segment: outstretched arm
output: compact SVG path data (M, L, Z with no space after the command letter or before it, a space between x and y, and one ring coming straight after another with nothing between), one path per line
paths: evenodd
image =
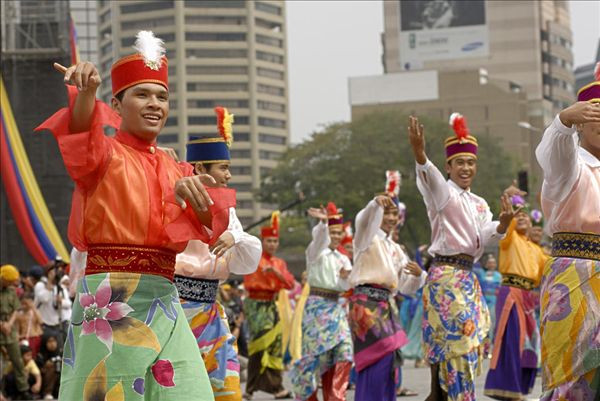
M561 111L544 133L542 140L536 150L536 157L544 172L544 182L543 191L544 197L554 202L559 202L566 197L575 183L579 174L579 168L577 160L577 145L573 136L577 125L593 122L600 123L600 103L578 102Z
M450 198L450 194L444 177L431 161L428 160L425 151L425 136L423 124L420 124L418 118L410 115L408 130L410 143L412 148L416 163L417 186L424 198L426 204L430 207L435 207L436 210L442 210Z
M322 207L320 208L309 208L307 212L309 216L318 219L319 223L312 229L312 239L306 251L306 259L308 267L315 262L323 250L324 250L329 246L330 242L329 234L327 224L327 211Z
M79 91L72 110L71 119L69 127L71 132L75 133L89 131L95 106L96 96L96 92L101 83L101 79L98 71L92 62L81 62L67 68L58 63L54 63L54 68L64 75L64 82L75 85Z

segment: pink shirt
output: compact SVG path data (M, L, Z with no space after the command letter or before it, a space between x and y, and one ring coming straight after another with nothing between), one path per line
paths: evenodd
M546 231L550 236L557 232L572 232L600 234L600 160L584 149L577 145L578 140L575 128L570 128L563 125L557 115L552 124L547 128L541 141L536 150L536 156L540 165L544 171L544 180L542 188L542 206L546 222Z
M474 194L468 189L462 189L452 181L446 179L431 161L427 160L424 165L416 164L417 186L424 199L432 230L431 245L428 252L432 255L453 255L462 253L473 256L476 261L482 256L486 245L503 237L497 231L498 221L492 221L492 214L486 201L482 198Z

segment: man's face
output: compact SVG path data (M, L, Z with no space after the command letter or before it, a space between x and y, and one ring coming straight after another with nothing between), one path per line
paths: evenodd
M395 228L398 223L399 213L398 209L385 209L381 225L381 229L387 234L389 234Z
M493 257L489 257L486 262L485 267L487 270L492 271L496 270L497 266L497 262L495 258Z
M578 126L578 131L581 132L581 146L585 148L589 152L596 156L596 157L600 158L600 123L593 123L589 122Z
M469 189L477 171L477 162L474 156L460 156L453 159L448 163L446 163L446 171L449 175L451 180L461 188L464 189Z
M543 236L543 228L539 226L532 226L529 231L529 239L533 242L539 245L541 243Z
M530 216L526 213L522 211L515 216L516 223L516 227L515 228L518 233L522 235L526 235L528 232L531 226L531 220Z
M216 185L210 184L207 185L220 188L227 187L228 182L231 178L230 167L230 163L228 160L227 162L217 163L212 163L207 170L202 163L196 163L195 169L196 173L207 174L214 178Z
M161 131L166 121L169 111L169 94L166 88L159 84L153 83L141 83L125 90L122 101L115 98L111 99L113 107L122 118L121 126L121 130L128 132L137 137L148 142L153 142Z
M344 236L344 233L342 227L338 226L332 226L330 227L329 228L329 234L331 242L330 243L329 248L333 250L337 248L340 244Z
M273 237L268 237L262 239L263 250L267 253L271 255L275 254L278 248L279 244L279 238Z

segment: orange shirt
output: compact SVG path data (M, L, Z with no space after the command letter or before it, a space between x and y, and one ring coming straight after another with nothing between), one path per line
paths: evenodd
M293 286L295 281L293 275L288 271L286 262L284 260L268 254L263 251L258 267L255 273L244 276L244 288L248 291L262 291L277 292L282 289L291 289ZM264 267L271 266L278 270L282 274L285 279L285 282L281 282L274 272L264 272Z
M189 239L207 240L211 237L189 206L185 211L175 202L174 185L178 179L193 174L193 167L187 163L178 163L156 147L156 143L149 143L127 132L118 131L115 137L107 137L104 132L104 125L119 127L121 118L105 104L97 100L90 130L85 132L71 133L68 128L75 94L69 86L70 107L61 109L35 130L49 129L56 138L67 170L76 184L73 199L68 234L73 246L82 251L87 249L88 244L111 244L134 245L171 249L176 252L183 251ZM221 208L226 205L216 205Z
M499 270L501 274L510 274L515 275L533 280L536 285L539 285L545 263L548 258L537 244L530 241L526 235L519 234L516 230L516 221L514 218L507 231L505 238L500 241Z

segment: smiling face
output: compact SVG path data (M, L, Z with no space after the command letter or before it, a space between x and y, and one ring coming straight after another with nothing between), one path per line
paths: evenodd
M446 163L446 171L449 175L451 180L462 189L469 189L477 171L477 161L475 157L466 155L467 156L460 156L453 159Z
M397 226L399 217L399 210L396 208L385 208L382 222L380 228L388 235Z
M529 231L529 239L533 242L539 245L540 245L543 237L543 228L539 226L532 226Z
M113 109L120 115L122 119L120 129L148 142L153 142L161 131L167 119L169 111L169 94L167 89L161 85L154 83L141 83L125 90L122 96L113 97L112 102Z
M329 245L329 248L333 250L338 248L344 236L344 232L341 226L340 225L336 225L334 226L330 226L329 229L329 236L331 241Z
M516 223L515 229L518 233L522 235L526 235L528 232L531 226L531 219L529 215L525 212L524 211L520 211L515 217Z
M227 187L228 182L231 178L230 167L230 163L228 160L227 162L217 163L212 163L205 165L201 163L196 163L195 170L197 174L207 174L213 177L216 182L216 185L208 184L210 186L215 186L219 188Z

